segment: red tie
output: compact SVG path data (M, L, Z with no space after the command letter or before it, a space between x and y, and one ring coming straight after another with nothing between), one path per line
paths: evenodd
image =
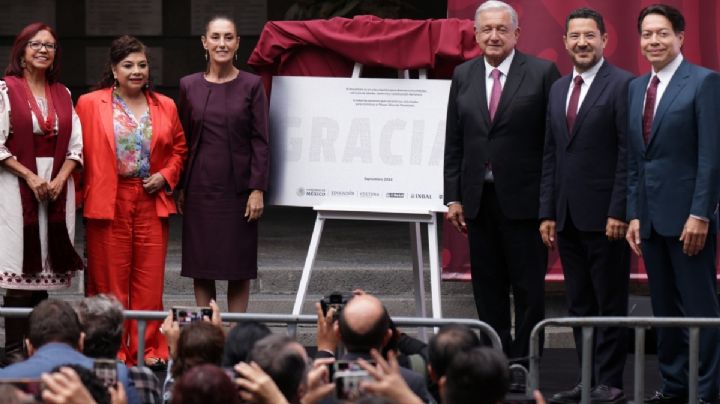
M653 120L654 118L654 111L659 80L656 74L651 80L650 84L647 90L642 123L643 138L646 145L649 143Z
M584 81L580 75L576 75L574 79L574 86L569 101L566 116L567 114L567 124L569 136L572 136L572 131L577 115L579 101L581 90L582 85Z
M500 79L501 71L496 68L491 71L491 76L493 80L493 84L489 104L489 112L490 120L492 123L498 106L502 91L502 85Z

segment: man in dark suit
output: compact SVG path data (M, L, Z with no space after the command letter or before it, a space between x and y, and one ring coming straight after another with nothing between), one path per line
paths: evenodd
M537 232L537 220L546 106L551 85L560 75L553 63L521 53L514 48L520 33L516 11L502 1L487 1L478 7L475 16L476 40L483 51L483 56L461 64L455 69L452 80L447 115L444 169L444 196L448 209L448 219L459 231L468 232L473 290L480 320L487 322L498 332L509 359L526 358L531 330L544 316L544 280L547 262L547 253ZM511 336L510 290L513 294L515 326L515 339Z
M566 19L565 47L574 65L573 72L554 83L549 97L540 202L541 236L547 248L555 248L556 238L564 273L566 293L570 316L627 316L629 272L629 250L624 240L627 227L625 222L627 178L626 162L627 90L632 74L609 64L602 56L608 38L602 16L594 10L581 8L571 12ZM627 347L626 330L615 328L597 329L593 350L592 401L612 403L625 401L622 379ZM560 403L580 402L582 388L578 383L573 389L555 394L549 401ZM582 352L582 332L576 327L574 334L579 360Z
M720 316L716 288L716 212L720 191L720 74L684 61L681 51L684 39L685 21L678 9L665 5L651 5L642 10L638 19L641 52L653 66L651 72L632 81L629 87L628 136L628 185L627 216L629 220L627 240L632 250L643 257L647 270L654 316L701 317L716 318ZM663 382L662 389L645 402L683 403L688 389L688 347L686 330L678 328L658 328L658 358ZM710 402L717 400L720 356L720 331L714 327L700 331L699 399Z

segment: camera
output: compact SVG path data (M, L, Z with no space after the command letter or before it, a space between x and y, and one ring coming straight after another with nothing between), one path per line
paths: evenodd
M209 307L199 307L181 306L177 306L172 308L173 316L173 321L177 321L180 327L189 324L196 321L202 321L205 315L209 318L213 317L212 316L212 309Z
M336 361L332 366L332 379L335 385L335 395L338 400L354 400L360 397L364 394L360 389L361 383L365 380L373 380L367 371L363 369L355 361Z
M102 382L105 387L113 387L117 385L117 364L115 360L107 359L95 359L93 365L93 371L96 377Z
M320 301L321 307L324 315L327 315L328 309L333 307L335 310L336 316L353 296L352 292L339 292L335 291L326 296L322 297Z

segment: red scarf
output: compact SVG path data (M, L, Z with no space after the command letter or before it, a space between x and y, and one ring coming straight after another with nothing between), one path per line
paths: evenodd
M8 95L11 107L10 121L12 132L5 145L22 165L37 174L36 156L38 146L47 140L46 137L33 134L32 116L33 111L45 134L50 123L50 131L54 130L56 113L58 120L58 129L53 157L52 179L56 177L65 161L72 130L72 100L66 88L58 83L46 84L45 96L48 103L48 118L43 120L35 99L24 79L8 75L4 79L8 87ZM56 200L48 202L48 252L53 272L60 273L82 269L82 261L76 252L68 235L65 212L67 188L65 185ZM38 212L39 205L32 191L23 179L19 178L19 184L23 215L23 274L35 274L41 272L43 268L40 243Z

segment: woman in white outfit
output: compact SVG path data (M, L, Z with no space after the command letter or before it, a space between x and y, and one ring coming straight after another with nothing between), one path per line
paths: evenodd
M10 61L0 85L0 287L5 288L4 307L33 307L47 297L47 290L69 287L74 271L82 269L83 263L73 247L75 224L75 186L71 174L82 162L82 134L79 120L74 110L69 92L66 87L57 82L60 58L57 36L51 27L41 23L34 23L25 27L16 38L12 47ZM26 319L5 318L6 361L12 360L8 354L22 353L22 342L27 326Z

